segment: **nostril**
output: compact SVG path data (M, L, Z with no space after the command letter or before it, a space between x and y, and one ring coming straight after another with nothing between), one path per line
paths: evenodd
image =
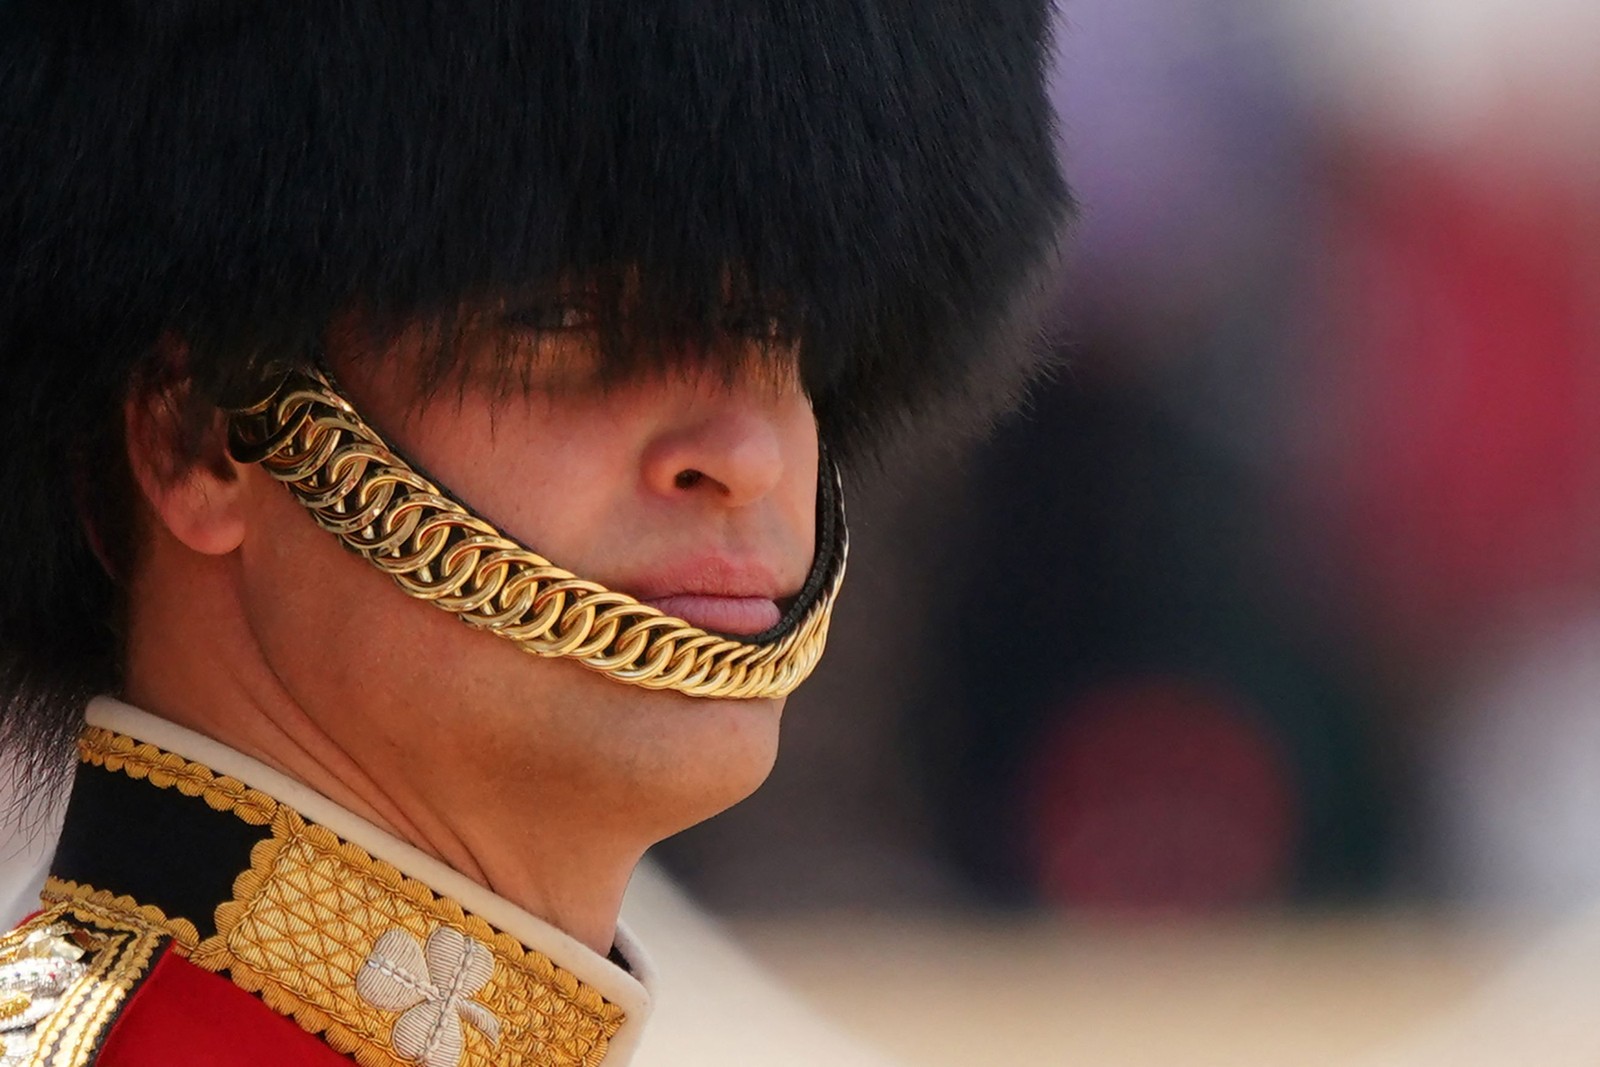
M685 469L677 474L673 480L677 489L688 489L693 487L703 480L704 476L702 472L692 469Z

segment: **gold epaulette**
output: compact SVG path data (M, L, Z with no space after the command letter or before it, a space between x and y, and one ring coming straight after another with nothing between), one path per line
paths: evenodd
M128 901L109 898L102 900L88 897L57 902L0 938L0 1067L78 1067L92 1062L114 1018L131 991L146 975L171 936L168 929Z

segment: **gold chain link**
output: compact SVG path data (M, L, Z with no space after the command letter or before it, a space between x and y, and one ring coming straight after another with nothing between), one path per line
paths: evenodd
M844 576L847 545L837 471L832 472L836 549L820 565L828 568L822 584L801 615L770 641L754 642L709 632L556 566L470 512L396 453L322 374L294 372L266 401L230 413L230 448L241 462L258 462L307 508L318 524L395 581L406 593L456 615L469 625L511 640L533 655L567 658L624 683L713 698L767 698L787 695L811 674L824 649L833 606Z

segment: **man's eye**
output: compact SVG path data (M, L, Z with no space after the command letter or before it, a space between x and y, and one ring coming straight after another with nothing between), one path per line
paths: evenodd
M592 307L578 302L560 301L526 307L513 311L508 317L511 324L517 327L540 332L554 332L587 330L595 328L598 322L597 314Z
M781 316L760 308L732 309L723 317L723 329L729 334L758 341L784 344L793 337L792 326Z

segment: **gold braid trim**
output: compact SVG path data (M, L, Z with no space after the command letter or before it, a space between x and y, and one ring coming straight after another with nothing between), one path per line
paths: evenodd
M571 658L593 670L629 684L715 698L782 697L811 675L824 650L833 605L844 577L847 548L841 489L832 471L833 514L828 517L838 547L807 586L812 592L801 618L786 619L770 640L748 640L712 633L561 568L499 531L418 472L382 439L324 375L292 373L268 400L230 413L230 449L240 462L256 462L287 487L323 529L392 578L403 591L540 656Z
M103 728L90 726L85 728L78 742L80 757L83 761L115 772L120 771L137 780L146 780L159 788L175 788L184 795L203 798L209 806L220 812L231 812L249 825L262 826L270 822L280 806L276 799L229 776L220 776L205 766L159 748Z
M198 931L191 920L181 917L168 917L158 906L140 903L132 897L71 880L52 876L47 879L40 896L41 901L53 905L67 905L80 918L87 917L102 922L141 923L150 928L165 933L186 950L193 950L200 942Z
M625 1018L622 1010L541 953L536 952L354 844L282 805L272 823L272 835L252 847L250 867L235 879L232 900L216 909L217 934L204 940L189 958L204 969L227 972L234 982L366 1067L389 1067L393 1062L391 1035L395 1017L359 997L354 980L382 934L394 929L406 930L420 942L443 925L483 944L496 957L494 975L479 998L504 1026L497 1045L470 1030L461 1064L477 1067L511 1064L596 1067Z

